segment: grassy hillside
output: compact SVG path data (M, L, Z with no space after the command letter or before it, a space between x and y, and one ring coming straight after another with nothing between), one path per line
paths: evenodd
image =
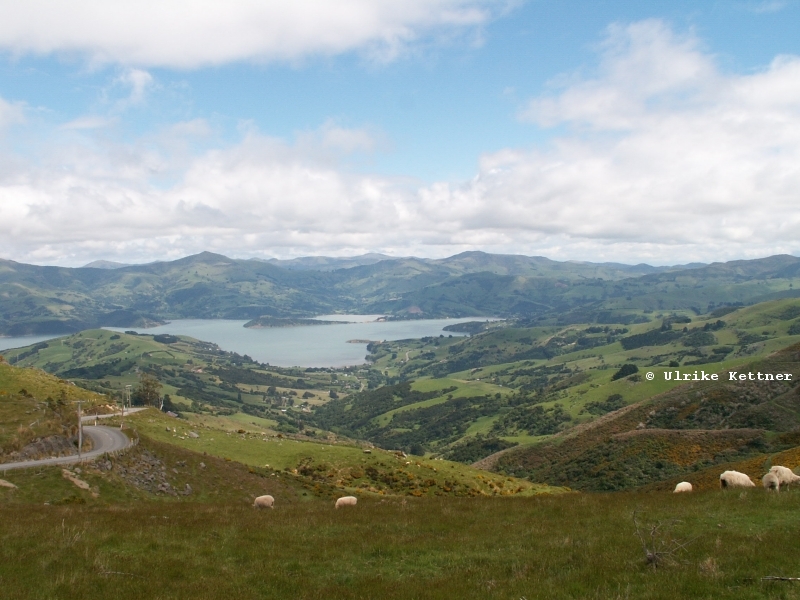
M371 363L392 382L414 381L410 390L440 393L418 400L394 387L366 392L330 403L315 411L315 419L322 426L396 448L437 453L446 457L474 461L513 444L532 444L598 418L603 415L670 390L681 382L664 376L675 371L690 372L699 369L709 373L732 369L800 341L800 300L784 299L744 308L729 307L699 317L690 311L638 312L639 323L598 325L590 324L527 326L525 322L481 323L470 338L439 337L371 344ZM754 415L742 426L763 427ZM655 375L652 381L643 378L648 371ZM620 371L624 365L633 374Z
M77 334L6 352L7 360L19 366L34 366L120 399L125 395L126 385L135 391L144 372L156 377L162 385L161 394L168 394L175 410L223 414L241 412L271 420L275 426L286 432L296 431L302 426L308 407L329 400L331 389L340 394L369 385L372 380L352 369L341 370L315 369L286 369L260 364L245 356L220 350L216 345L184 336L126 334L103 330L88 330Z
M94 330L7 353L16 364L38 366L118 398L129 384L135 391L143 372L156 376L174 406L185 414L222 415L257 422L272 431L323 439L329 431L391 449L472 463L509 446L536 444L617 410L670 390L681 382L665 374L698 369L711 373L732 369L800 340L800 300L783 299L743 308L727 307L699 317L689 311L635 312L637 322L602 325L585 324L530 326L524 321L483 323L470 338L441 337L370 344L372 369L281 369L259 364L246 357L220 351L215 345L184 337L133 335ZM763 415L740 412L736 427L772 429ZM654 381L643 379L646 371L654 373ZM649 471L647 477L671 474ZM331 401L331 391L340 398Z
M96 407L105 412L108 398L73 385L37 369L12 367L0 357L0 463L26 458L15 454L36 440L53 438L53 444L43 444L41 451L49 450L53 453L77 448L77 402L81 401L84 411L92 411Z
M800 514L797 510L798 492L769 494L760 490L687 494L640 493L524 498L476 498L364 499L352 510L334 510L331 500L277 504L274 510L256 511L242 503L224 505L190 502L116 504L109 506L0 506L4 526L0 532L0 575L6 597L23 599L49 597L114 598L390 598L632 598L672 600L676 598L794 598L796 583L761 581L767 575L796 576ZM663 552L657 567L648 564L632 518L634 514L647 548Z
M257 495L271 494L283 505L306 501L314 497L332 497L336 495L331 486L312 488L291 475L276 470L256 469L235 461L198 453L142 436L139 446L118 457L65 467L72 476L88 484L88 490L78 487L64 476L62 467L52 467L9 471L2 474L3 479L15 485L16 489L5 488L0 494L0 505L84 505L97 507L143 502L161 503L188 502L249 506Z
M795 379L800 375L800 343L767 357L771 345L786 344L797 316L794 302L781 301L717 316L726 324L712 333L740 340L725 361L687 367L685 355L678 370L687 372L736 363L739 371L792 373L792 382L694 382L663 390L665 366L643 366L655 356L641 356L641 372L612 381L618 353L662 352L664 346L623 349L622 338L662 331L660 323L634 325L602 351L573 350L563 328L517 332L512 328L482 333L467 341L484 347L486 335L511 357L527 346L526 335L541 348L555 339L565 340L554 357L478 367L442 378L424 377L329 402L316 409L318 418L389 439L439 423L458 429L457 416L493 402L508 402L491 415L472 415L462 439L450 450L465 449L464 440L485 444L515 437L484 435L500 423L539 426L514 415L539 407L552 417L557 404L574 419L544 443L509 450L498 462L508 473L482 471L461 463L381 450L320 429L314 435L278 432L274 420L240 412L204 411L173 418L152 408L126 417L126 427L136 430L142 442L126 455L66 469L69 477L88 484L79 489L59 467L5 472L0 490L0 577L5 598L75 597L324 598L728 598L794 598L794 583L761 581L767 575L796 576L800 488L774 494L758 489L728 492L716 490L719 471L732 466L757 478L772 464L797 465L800 460L800 407ZM95 368L116 357L183 375L187 360L200 361L207 386L222 386L231 370L258 373L328 387L330 372L271 371L193 340L157 342L150 336L128 336L93 331L36 350L21 360L65 361L60 369ZM36 369L0 365L0 407L14 408L0 419L36 410L34 398L64 391L68 399L106 400ZM589 490L646 486L642 492L577 494L508 476L520 467L531 480L554 481L567 472L570 485ZM436 353L461 340L438 338L408 343L435 358L407 358L417 369L436 362ZM669 342L678 353L694 327L705 333L702 322L672 323L681 336ZM275 510L253 510L252 498L267 492L276 498ZM674 496L668 492L679 478L694 482L699 492ZM348 493L359 497L357 507L334 510L333 499ZM627 403L643 394L645 399L615 410L608 393L615 390ZM544 367L542 371L511 380L513 370ZM658 375L654 381L632 379L648 370ZM524 377L544 377L541 389L530 384ZM450 402L471 399L451 412ZM381 357L389 371L392 352Z
M138 450L147 449L157 455L178 451L194 453L192 463L197 464L200 456L216 457L266 472L267 476L290 476L296 486L302 486L319 496L335 490L363 495L458 496L494 495L527 495L557 491L522 480L486 473L461 464L420 459L368 447L323 431L309 428L292 435L285 426L292 418L277 409L274 419L233 411L211 410L185 413L181 420L152 408L125 418L126 427L135 429L143 440ZM71 436L77 421L74 400L84 399L84 413L91 414L96 404L103 413L110 398L89 392L37 369L13 367L4 362L0 366L0 430L6 451L17 450L26 442L56 430ZM108 346L117 350L124 337L105 331L89 331L39 351L41 360L52 360L51 352L64 352L77 347L83 357L108 357ZM152 349L163 345L145 336L124 336L129 341L126 352L157 355L161 365L182 364L188 353L199 343L206 353L212 350L200 342L172 340L168 351ZM246 373L258 374L262 371L222 365L221 360L210 364L211 377L224 383L227 369L239 369ZM109 426L120 425L120 419L116 417L103 422ZM171 457L162 461L166 464L179 460ZM190 479L185 482L195 488L197 481ZM313 385L313 380L304 373L308 380L303 385ZM296 415L307 415L299 406ZM38 422L27 427L27 422L34 419ZM222 357L230 359L231 355L222 352Z
M366 448L347 439L333 436L323 441L313 440L303 436L282 434L259 422L244 423L223 417L195 416L187 420L177 420L150 409L126 419L141 435L158 442L174 445L201 454L239 462L254 468L263 468L290 474L317 493L332 487L340 491L358 495L461 496L502 496L556 493L560 490L446 461L411 457L377 448Z
M718 305L755 303L783 297L798 297L800 259L784 255L751 261L735 261L687 269L667 270L643 275L602 270L596 265L568 264L542 270L518 268L485 268L464 273L459 277L429 284L370 305L370 310L403 314L413 309L418 314L460 316L477 315L523 315L540 319L551 318L563 324L576 322L619 323L619 320L608 320L609 313L642 310L691 310L698 314L707 313Z
M786 466L798 472L800 463L800 445L796 445L786 450L770 453L759 454L740 461L724 463L696 471L687 475L683 479L676 477L670 478L641 487L641 491L668 491L673 490L675 485L684 479L690 482L695 490L716 490L720 488L719 477L724 470L736 470L748 475L757 487L761 486L761 478L774 465ZM786 443L793 444L800 444L800 432L783 436ZM788 489L794 492L794 487Z
M585 490L614 490L639 486L656 481L686 476L705 467L787 449L797 445L796 433L800 428L800 400L798 378L800 374L800 345L796 344L763 359L740 365L735 371L768 374L791 374L792 381L731 381L724 370L719 381L691 381L664 393L612 412L593 422L565 431L547 442L525 448L509 450L496 461L496 469L502 472Z

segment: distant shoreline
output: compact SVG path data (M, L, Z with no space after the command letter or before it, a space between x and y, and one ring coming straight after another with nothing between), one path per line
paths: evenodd
M331 321L308 318L288 318L266 317L260 317L244 323L243 327L252 329L278 328L317 325L342 325L349 323L345 321Z

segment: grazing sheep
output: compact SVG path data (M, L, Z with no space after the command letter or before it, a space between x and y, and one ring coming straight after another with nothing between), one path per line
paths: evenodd
M355 506L357 503L357 498L353 496L348 496L344 497L338 498L335 504L335 508L337 509L341 506Z
M256 498L253 505L254 508L274 508L274 500L273 496L269 495L263 495Z
M800 482L800 476L795 475L789 468L782 466L772 466L769 472L775 474L778 479L781 486L787 486L792 483L796 483Z
M779 493L780 489L780 481L778 477L773 472L769 472L763 476L762 481L763 487L768 490L774 490Z
M746 474L735 471L725 471L720 476L720 484L721 488L750 487L755 487L755 485L750 478Z
M674 493L685 492L692 492L693 488L691 483L685 481L677 484L674 490Z

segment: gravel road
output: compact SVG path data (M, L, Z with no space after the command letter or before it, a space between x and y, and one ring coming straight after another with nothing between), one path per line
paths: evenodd
M92 439L93 443L93 450L83 453L81 457L77 455L11 463L0 463L0 472L14 469L41 466L61 465L72 464L92 459L103 454L128 447L132 442L125 434L116 427L96 426L90 426L84 425L83 429L84 435Z

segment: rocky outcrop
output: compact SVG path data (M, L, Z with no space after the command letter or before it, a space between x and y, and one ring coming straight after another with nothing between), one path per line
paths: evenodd
M181 495L191 495L193 491L188 483L181 489L174 486L167 480L167 467L163 462L150 452L145 449L135 454L129 454L119 461L113 463L108 460L98 461L97 468L104 470L112 470L129 484L153 494L161 494L174 496ZM178 466L185 466L185 463L178 462ZM172 472L179 473L174 468Z
M77 447L78 441L77 436L68 437L59 435L53 435L35 439L18 451L8 453L4 455L0 455L0 463L42 459L51 457L72 456L77 454ZM84 451L91 448L86 448L87 440L84 440Z

